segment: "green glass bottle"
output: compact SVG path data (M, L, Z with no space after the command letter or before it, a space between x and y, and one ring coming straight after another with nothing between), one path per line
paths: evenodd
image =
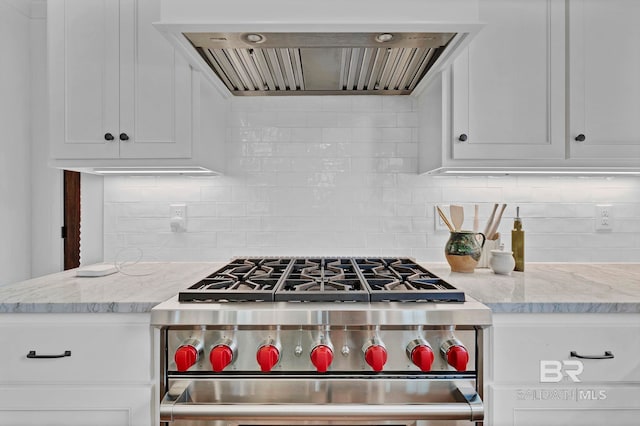
M522 228L522 223L521 219L519 215L519 207L516 208L517 212L512 231L512 246L513 256L515 260L515 271L524 271L524 231Z

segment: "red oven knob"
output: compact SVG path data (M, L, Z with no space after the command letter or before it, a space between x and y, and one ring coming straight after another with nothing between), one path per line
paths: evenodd
M325 345L317 345L311 352L310 356L313 364L316 368L318 372L322 373L326 372L333 360L333 351L329 346Z
M198 356L198 350L194 347L190 345L183 345L178 348L175 353L174 358L178 372L186 371L192 366L196 363Z
M469 360L469 355L467 350L459 341L455 340L456 341L451 340L444 343L447 345L442 347L443 352L446 357L448 364L455 368L458 371L465 371Z
M434 354L430 346L424 345L418 345L412 350L411 355L411 359L414 364L419 367L421 371L426 372L431 370L431 367L434 360Z
M212 368L213 372L220 372L224 370L231 362L233 358L233 352L231 348L227 345L222 344L214 347L210 352L209 358Z
M259 348L257 354L257 361L261 368L261 371L265 372L269 372L278 362L279 358L279 351L277 347L273 345L264 345Z
M365 352L365 360L372 369L377 372L382 371L384 366L387 360L387 351L383 346L379 345L371 345Z

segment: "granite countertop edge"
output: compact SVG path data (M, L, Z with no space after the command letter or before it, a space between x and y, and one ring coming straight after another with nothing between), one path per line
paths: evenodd
M626 313L640 313L640 303L614 303L582 302L578 303L572 302L558 302L553 303L539 302L483 302L486 306L490 308L494 314L507 313L601 313L605 314Z
M514 273L510 276L497 276L487 270L469 274L453 274L446 264L422 263L425 267L474 299L484 304L496 313L640 313L640 263L626 265L577 263L557 264L548 263L534 264L526 274ZM205 277L224 264L219 262L166 262L154 264L150 263L137 265L141 268L153 267L158 269L158 274L146 278L142 275L138 277L113 275L109 277L86 279L78 279L73 271L66 271L0 287L0 314L15 313L149 313L154 306L174 296L188 285ZM592 275L597 277L591 280L584 278ZM617 278L610 281L609 274Z
M18 302L16 303L0 303L0 314L7 313L19 314L24 313L112 313L116 314L121 313L150 313L151 309L162 302L122 302L115 301L111 302L99 302L95 303L89 302L75 302L71 303L63 302L25 303Z

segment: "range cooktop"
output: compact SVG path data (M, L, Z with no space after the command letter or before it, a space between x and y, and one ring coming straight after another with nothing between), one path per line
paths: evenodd
M368 302L465 302L465 294L409 258L378 257L306 257L272 258L244 257L234 259L212 274L179 293L178 298L180 302Z

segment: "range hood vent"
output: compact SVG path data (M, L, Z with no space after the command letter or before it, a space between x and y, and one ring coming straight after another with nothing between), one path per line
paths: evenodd
M193 32L183 34L200 55L205 62L234 96L284 95L333 95L346 94L409 95L415 89L456 35L454 33L246 33Z

